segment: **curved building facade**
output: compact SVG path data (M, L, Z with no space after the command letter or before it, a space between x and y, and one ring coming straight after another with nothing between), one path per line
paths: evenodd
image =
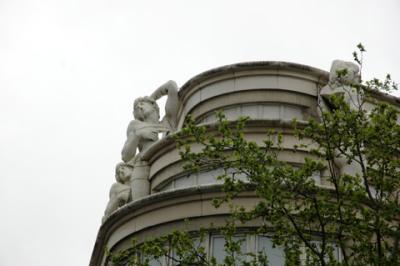
M190 114L198 124L209 125L211 130L216 121L215 111L222 110L228 119L234 121L240 116L246 116L250 118L245 128L245 134L248 139L260 142L264 139L267 127L279 130L284 134L283 150L279 155L282 160L295 164L301 164L307 154L306 150L294 153L290 151L296 142L290 123L295 117L300 123L318 115L317 105L319 90L328 82L329 72L303 65L283 62L250 62L225 66L209 70L194 77L180 88L179 95L181 103L178 113L178 130L184 126L185 118ZM171 232L172 230L185 228L194 231L202 227L207 227L212 223L216 226L224 224L229 211L228 207L213 208L212 200L221 194L221 182L215 178L221 173L216 170L193 174L183 170L179 152L171 138L167 137L156 142L144 152L142 158L150 163L150 195L130 202L111 214L104 222L100 228L92 255L90 265L97 266L106 264L105 248L114 251L129 247L133 236L139 241ZM276 255L274 266L281 264L281 251L273 248L267 237L245 234L259 224L255 221L240 229L238 237L244 238L243 251L252 252L265 248L271 249L270 253ZM223 241L218 234L210 233L205 244L208 252L218 258ZM234 200L244 207L253 206L258 199L252 191L247 191ZM314 178L323 185L322 173L317 173ZM185 219L189 219L189 223L185 224Z

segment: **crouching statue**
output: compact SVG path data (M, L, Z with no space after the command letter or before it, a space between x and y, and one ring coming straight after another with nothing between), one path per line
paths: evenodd
M320 94L323 100L321 103L321 111L328 112L334 111L334 105L331 96L338 96L343 97L344 101L349 107L351 111L359 110L362 100L361 96L354 88L361 84L360 69L356 63L339 60L333 60L330 71L328 84L322 88ZM337 150L334 162L338 167L341 174L346 174L353 175L360 174L361 170L359 165L353 162L349 163L345 156L338 151Z
M109 194L109 201L106 208L102 221L103 222L115 211L120 207L124 205L130 201L131 197L131 192L130 181L133 168L132 166L124 163L119 163L116 167L115 174L116 182L111 187Z
M327 85L322 88L320 93L322 97L329 106L331 106L330 101L331 101L330 97L334 95L338 96L342 96L351 109L358 109L361 100L353 87L360 84L360 70L359 66L354 63L340 60L334 60L332 63L330 72L329 77L329 81Z

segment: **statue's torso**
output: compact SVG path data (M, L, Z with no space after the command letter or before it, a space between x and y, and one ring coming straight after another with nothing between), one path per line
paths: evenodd
M139 142L138 143L138 148L140 152L144 151L145 150L155 142L159 139L158 134L159 133L169 131L170 129L169 127L164 124L166 123L160 122L155 122L141 121L135 120L133 126L133 130L138 133L141 137Z

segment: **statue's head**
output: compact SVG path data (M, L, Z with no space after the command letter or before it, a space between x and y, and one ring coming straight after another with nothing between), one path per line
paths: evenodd
M329 78L329 83L332 84L338 83L343 84L359 84L360 82L360 69L358 65L352 62L350 62L339 60L334 60L332 63Z
M147 97L143 97L137 98L134 102L134 108L133 112L134 118L141 121L145 121L147 119L146 118L150 117L154 118L158 120L160 116L159 112L159 108L155 100L151 98L146 96Z
M115 173L115 177L118 182L123 183L124 183L130 179L133 170L133 166L122 162L116 165Z

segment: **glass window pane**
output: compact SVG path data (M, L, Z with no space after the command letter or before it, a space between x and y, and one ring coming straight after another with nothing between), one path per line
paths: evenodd
M279 106L277 105L263 105L261 118L268 119L279 119Z
M176 250L172 250L172 257L175 259L170 259L172 266L181 265L180 262L184 257L178 257ZM200 238L197 237L193 239L193 246L194 250L198 250L202 245L201 241L200 243ZM176 259L177 261L173 260ZM193 250L189 251L192 252L192 251ZM199 253L200 255L200 252Z
M227 254L225 250L225 238L222 236L213 236L212 239L212 254L210 254L216 258L217 263L223 263L224 259ZM242 241L240 244L240 249L242 254L246 253L246 240L245 236L237 236L232 239L235 241ZM239 261L237 265L240 265Z
M339 248L338 244L334 243L330 242L332 243L328 243L326 244L333 247L333 254L334 258L337 262L341 262L342 257L340 247ZM322 242L318 240L314 240L316 241L311 241L311 243L316 245L317 250L320 251L321 249ZM327 262L329 261L329 257L328 254L326 254L325 259L326 263ZM308 261L308 258L307 259Z
M221 180L217 180L217 176L221 175L222 173L222 169L217 169L213 170L204 172L200 172L198 175L198 185L211 184L220 184L224 182Z
M208 123L212 122L212 117L209 116L211 115L208 115L204 117L202 121L202 123Z
M170 182L160 189L160 191L165 191L173 189L173 181Z
M320 185L322 184L321 177L321 172L319 171L314 171L312 174L312 179L314 179L316 185Z
M226 254L224 249L225 241L224 237L220 236L222 237L213 237L212 240L212 256L214 256L217 262L218 263L222 263Z
M200 185L216 183L215 177L209 172L211 171L206 171L208 172L202 172L198 173L198 185Z
M249 182L249 179L247 175L243 173L242 173L237 170L233 168L229 168L231 169L228 169L226 174L229 175L234 175L234 176L236 180L240 180L244 182Z
M240 116L247 116L251 118L249 119L255 119L259 118L259 111L258 109L259 105L243 105L242 108Z
M303 120L303 117L302 110L300 107L292 106L284 106L283 110L282 119L290 119L290 120L294 118L301 120Z
M185 176L177 178L175 181L175 188L181 188L193 186L195 185L195 176L193 175L188 175L190 176Z
M262 252L266 255L268 259L269 265L274 266L284 266L285 262L285 257L284 252L282 247L278 247L278 246L274 247L272 242L271 239L265 236L258 236L258 247L257 251Z
M162 266L164 265L163 262L165 260L162 256L161 258L155 259L150 260L149 262L149 266Z

